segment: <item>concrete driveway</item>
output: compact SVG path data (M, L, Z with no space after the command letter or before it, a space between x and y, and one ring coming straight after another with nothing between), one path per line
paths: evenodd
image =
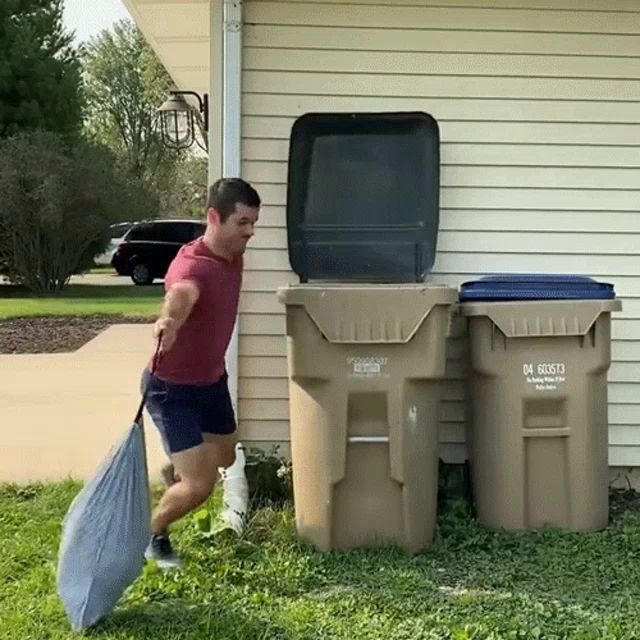
M56 480L71 477L82 480L91 477L104 457L131 425L140 400L139 380L141 372L153 352L154 345L150 325L113 325L76 352L68 354L38 354L0 355L0 482L26 482ZM165 458L156 429L145 411L146 439L150 474L153 480L159 479L159 469Z
M124 286L133 285L131 278L127 276L120 276L114 272L112 273L90 273L83 275L72 276L70 282L71 284L108 286L113 285ZM162 283L164 279L154 279L154 286Z
M114 272L112 273L89 273L82 275L76 275L71 277L70 284L98 285L102 286L117 285L121 286L126 285L133 285L133 283L128 276L120 276Z
M120 286L134 285L129 276L119 276L115 271L112 273L89 273L82 275L76 275L71 277L70 282L71 284L107 286L111 286L115 285ZM0 285L9 284L4 276L0 276ZM153 285L161 284L164 279L155 279Z

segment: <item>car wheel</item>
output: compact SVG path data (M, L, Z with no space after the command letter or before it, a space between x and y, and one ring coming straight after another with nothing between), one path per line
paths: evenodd
M153 281L153 276L148 266L143 263L138 263L133 266L131 273L131 278L135 285L150 285Z

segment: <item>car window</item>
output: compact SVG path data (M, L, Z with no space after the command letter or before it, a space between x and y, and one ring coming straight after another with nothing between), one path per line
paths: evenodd
M135 241L148 240L151 232L151 224L147 223L141 223L133 226L127 234L125 239L128 241Z
M176 223L154 222L137 224L128 234L127 240L132 241L157 242L180 242L177 238Z
M206 224L199 222L192 224L192 238L195 239L203 235L204 235L206 228Z
M180 236L179 223L167 222L158 222L153 225L151 233L152 237L149 239L158 242L181 242Z
M175 241L183 243L191 242L194 238L194 224L187 222L182 223L176 223L174 229L174 233Z
M122 237L132 225L130 224L124 223L122 224L116 224L112 225L109 229L108 236L111 239Z
M196 222L158 222L138 224L131 229L127 237L129 241L165 242L178 243L188 243L203 234L206 227L204 224Z

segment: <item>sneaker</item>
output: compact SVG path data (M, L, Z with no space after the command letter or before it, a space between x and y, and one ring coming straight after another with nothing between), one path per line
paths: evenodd
M156 562L161 569L179 568L183 566L183 563L179 556L174 552L168 535L157 534L152 536L151 540L145 552L145 558Z

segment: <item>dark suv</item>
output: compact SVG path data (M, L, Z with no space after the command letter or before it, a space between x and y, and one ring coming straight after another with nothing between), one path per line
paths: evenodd
M200 221L191 219L183 220L173 220L160 219L151 221L135 223L124 236L122 242L114 253L111 264L119 275L130 276L136 285L147 285L152 283L155 278L164 278L170 264L182 246L203 235L206 227L205 223Z

